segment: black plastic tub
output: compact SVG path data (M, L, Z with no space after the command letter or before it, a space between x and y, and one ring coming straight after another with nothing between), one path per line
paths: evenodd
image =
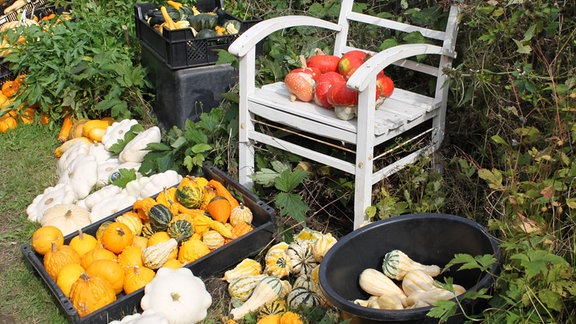
M341 311L345 317L350 317L353 323L437 323L439 320L425 316L432 307L426 307L403 310L380 310L363 307L352 303L356 299L366 299L370 296L359 287L358 280L361 271L367 268L382 269L382 261L385 254L395 249L401 250L414 260L423 264L434 264L443 268L457 253L465 253L475 256L489 254L500 260L500 248L495 239L479 224L463 217L443 214L412 214L394 217L375 222L352 232L341 238L328 252L322 262L319 275L320 285L329 301ZM449 269L436 279L443 283L443 277L452 277L454 283L462 285L468 290L478 290L482 288L492 288L494 281L493 274L499 273L500 266L498 262L492 266L490 274L475 270L463 270ZM467 313L478 313L486 306L474 300L462 299L461 302ZM462 322L461 314L457 314L448 322L457 323Z
M274 218L274 209L265 203L247 189L231 178L224 172L213 166L206 164L203 168L203 175L208 179L215 179L221 182L246 206L253 212L253 220L254 230L213 251L199 259L186 265L195 275L204 278L218 274L234 266L244 258L255 255L271 242L275 231ZM42 279L52 293L63 314L67 319L69 323L107 323L113 320L118 320L127 315L142 311L140 301L144 294L144 287L130 294L119 293L116 301L98 310L81 318L70 301L47 273L43 264L43 257L34 251L30 244L21 246L21 251L34 272ZM94 235L101 223L111 220L131 209L130 207L83 228L83 232ZM67 245L76 234L70 234L64 238Z

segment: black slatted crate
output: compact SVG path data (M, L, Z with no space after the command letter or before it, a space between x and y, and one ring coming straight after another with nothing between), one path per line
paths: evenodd
M253 212L253 222L254 230L232 241L197 260L184 266L191 270L194 275L204 278L221 273L234 266L247 257L256 255L273 240L273 235L275 230L274 219L274 209L269 206L246 188L242 186L228 175L214 166L207 164L203 167L203 176L209 179L215 179L222 183L246 206ZM118 295L116 301L98 310L83 317L79 317L78 313L69 300L45 270L42 256L36 253L30 245L26 244L21 247L21 251L34 272L36 272L52 293L59 307L70 323L107 323L113 320L118 320L127 315L142 311L140 301L144 294L144 287L128 295L122 293ZM131 207L126 209L83 228L83 232L94 235L101 224L106 221L112 220L127 211L131 210ZM65 237L65 244L69 243L76 234L72 234Z
M243 32L260 21L262 19L246 20L242 20L228 13L225 14L226 19L240 21L241 25L239 33L235 35L226 35L214 37L200 38L195 38L190 28L171 30L164 28L162 34L147 22L147 12L157 9L157 5L150 3L135 4L136 34L141 43L145 45L161 58L168 67L172 69L179 69L210 65L215 64L218 58L217 51L218 49L226 50L233 41ZM217 7L221 7L221 4L209 1L199 1L196 6L202 12L208 12L213 10Z

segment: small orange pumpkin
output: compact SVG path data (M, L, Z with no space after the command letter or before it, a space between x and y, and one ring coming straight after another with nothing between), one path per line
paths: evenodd
M89 267L87 267L85 273L91 276L96 276L101 277L105 279L112 284L115 294L122 292L125 273L123 267L117 262L112 260L102 259L101 260L97 260L91 263Z
M85 233L80 229L77 236L73 237L70 241L69 245L75 250L82 256L88 252L92 250L97 247L99 243L95 237L89 234Z
M138 266L143 266L142 255L142 250L139 246L131 245L124 248L122 252L118 256L118 263L124 268L128 268Z
M71 287L74 283L80 276L85 270L80 264L72 263L68 264L61 269L57 276L56 283L60 289L61 289L65 296L69 298L70 292Z
M81 263L84 268L88 268L93 261L103 259L113 260L117 260L117 255L112 252L106 249L101 246L99 246L83 255Z
M47 273L55 280L56 280L59 272L64 266L71 263L81 264L81 257L74 249L67 245L63 245L59 246L53 242L50 249L44 256L43 264Z
M104 247L109 250L117 254L121 253L124 248L132 244L134 237L132 230L126 224L119 222L113 222L105 228L102 234L101 241Z
M1 89L3 94L7 97L11 97L19 90L20 84L19 79L14 79L16 80L10 80L3 83Z
M125 294L129 294L145 286L155 277L155 271L149 268L145 267L136 266L130 268L126 270L123 286L123 290Z
M106 279L96 276L91 276L85 273L82 273L77 281L72 286L70 292L70 300L81 318L115 301L116 297L113 286Z
M63 245L64 241L64 237L62 232L59 228L50 225L46 225L39 228L33 233L31 245L36 252L41 255L45 255L52 247L52 242L55 242L56 245L59 246Z

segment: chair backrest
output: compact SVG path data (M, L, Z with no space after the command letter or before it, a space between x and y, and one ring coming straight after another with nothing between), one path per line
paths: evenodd
M376 26L403 34L414 33L419 33L429 42L440 42L446 56L454 58L456 56L455 47L456 36L458 29L458 7L455 5L451 6L448 15L446 26L443 30L434 29L431 27L422 27L397 21L395 20L377 17L354 11L354 3L360 1L348 0L342 0L338 23L343 29L337 34L334 46L334 54L339 56L346 52L358 48L351 44L349 37L351 26L364 24L368 27ZM414 69L429 74L429 70L421 68L422 64L417 64Z
M452 5L449 10L446 21L445 28L441 30L430 27L423 27L401 22L395 20L377 17L354 11L354 0L342 0L338 23L343 29L337 33L334 45L334 54L340 56L344 53L351 50L358 49L367 50L374 53L374 50L356 47L353 43L350 38L351 29L357 26L360 28L369 28L372 30L376 27L381 28L383 36L385 31L390 35L406 35L410 33L419 33L425 41L442 47L443 54L440 60L434 61L434 65L409 59L405 59L395 62L394 65L398 66L429 75L437 79L435 97L440 101L445 101L447 87L443 86L447 78L441 70L451 66L452 59L456 57L455 45L458 28L458 15L459 13L457 5ZM437 10L443 10L441 7Z

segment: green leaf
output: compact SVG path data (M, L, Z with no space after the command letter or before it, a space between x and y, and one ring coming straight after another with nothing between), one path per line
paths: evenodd
M503 187L503 180L502 175L500 171L496 169L494 169L491 171L487 169L479 169L478 172L479 177L484 180L488 182L489 187L492 189L501 190Z
M261 185L265 187L269 187L273 185L274 185L275 180L279 175L279 173L271 169L265 168L261 168L259 171L255 172L255 174L251 177L254 182Z
M297 169L292 172L288 170L283 171L280 175L275 181L275 188L284 192L290 192L295 189L299 185L300 185L303 179L305 179L308 174L309 173L301 169Z
M124 138L120 140L116 143L110 147L109 151L116 155L120 154L128 142L129 142L138 134L144 131L145 130L143 126L139 123L133 125L130 129L124 136Z
M210 151L212 148L212 146L208 144L202 143L194 145L191 148L192 152L197 153L202 153Z
M176 139L176 140L172 142L170 146L175 149L178 149L185 145L187 142L185 138L181 136Z
M125 188L127 183L136 179L136 170L132 169L119 169L119 170L112 174L110 183L119 187L124 188Z
M309 209L308 205L302 201L302 197L300 195L282 192L276 196L275 205L279 210L281 216L288 216L298 222L305 222L306 218L306 213Z

